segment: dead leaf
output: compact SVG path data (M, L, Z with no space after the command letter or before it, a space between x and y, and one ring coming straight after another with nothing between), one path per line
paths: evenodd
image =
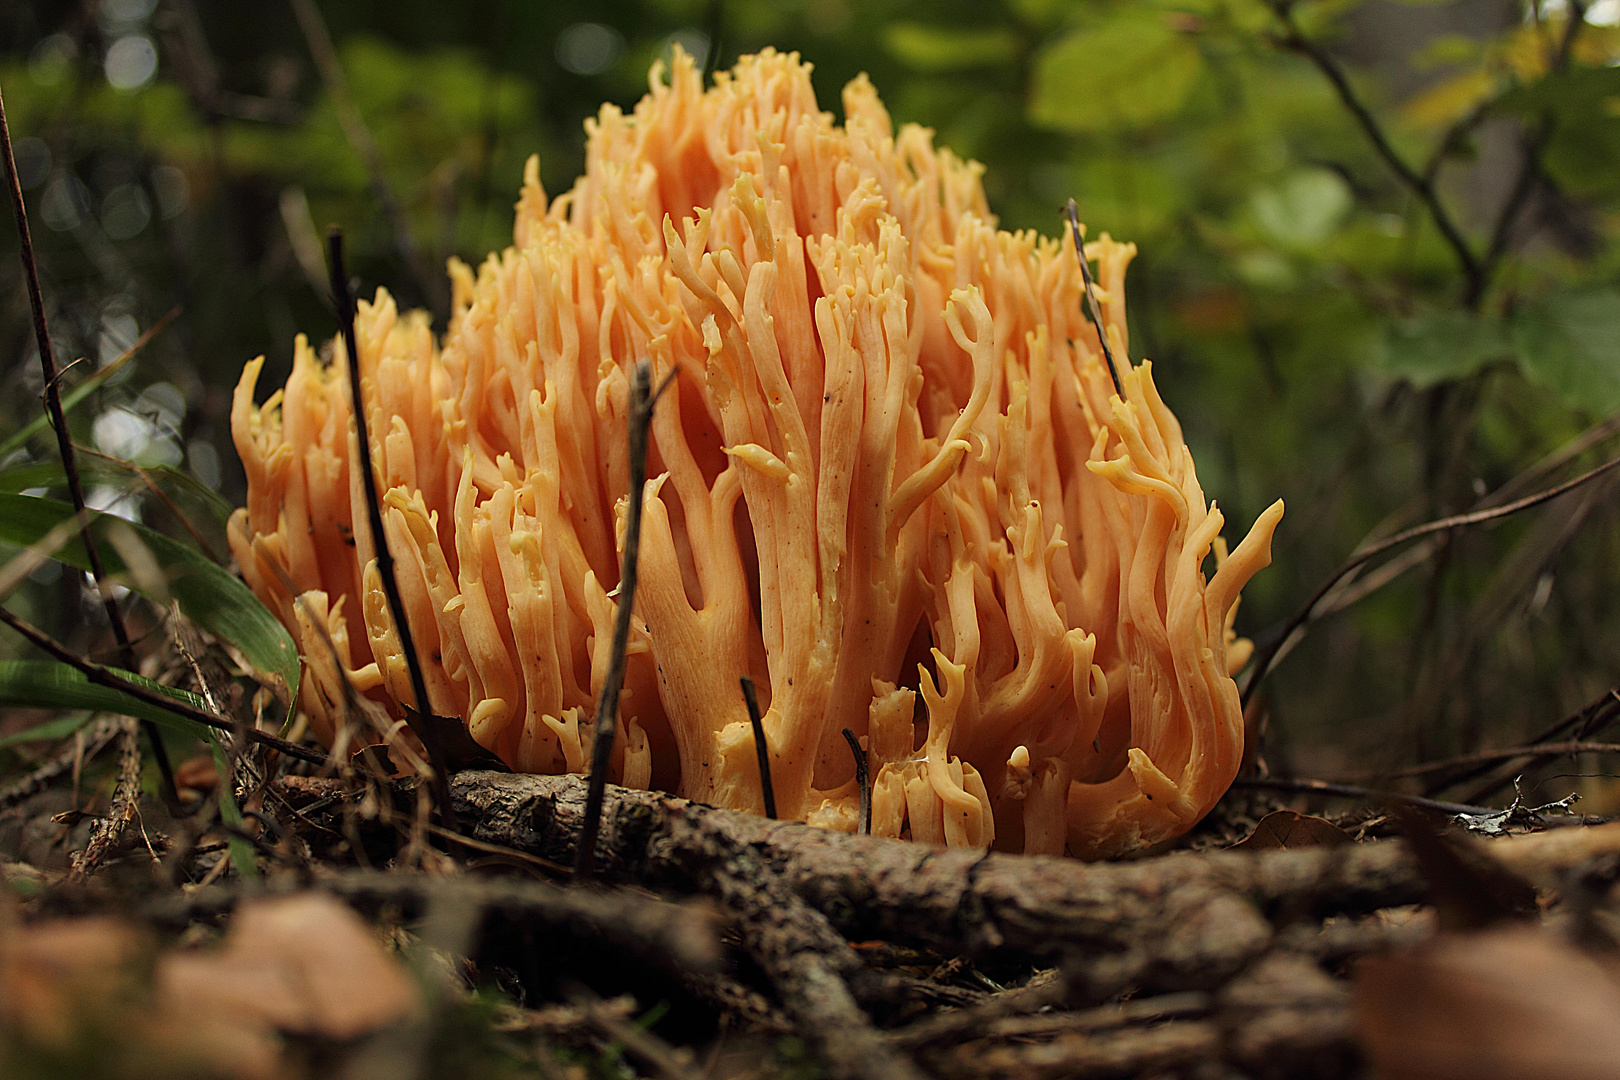
M203 793L213 791L218 786L218 772L216 764L211 755L196 755L180 763L174 770L175 780L177 787Z
M1324 818L1301 814L1288 810L1277 810L1263 817L1249 836L1233 845L1233 849L1259 850L1288 849L1317 846L1339 846L1355 842L1348 834Z
M1598 961L1545 930L1515 927L1466 934L1445 934L1419 947L1361 962L1357 967L1353 996L1356 1025L1376 1077L1382 1080L1617 1080L1620 1076L1620 982Z
M131 926L111 918L91 917L24 925L11 917L0 928L0 1021L32 1044L64 1047L82 1028L86 1017L106 1012L131 991L135 961L147 952L146 938Z
M406 704L404 708L412 731L426 745L432 759L441 762L450 775L472 769L511 772L510 768L494 754L476 742L472 737L464 721L459 718L420 713Z
M341 902L318 892L248 902L236 912L224 947L218 951L170 955L160 962L157 975L159 997L168 1008L188 1017L217 1012L237 1019L246 1027L348 1040L421 1013L423 1005L416 982L395 957L385 950L365 923Z
M281 1080L302 1074L284 1053L283 1035L312 1036L337 1042L352 1040L399 1022L420 1018L426 1010L416 981L362 920L341 902L319 892L248 901L239 907L222 948L169 952L146 964L154 949L147 934L119 919L91 917L25 923L0 895L0 1038L15 1037L23 1044L56 1050L67 1048L90 1032L115 1040L122 1053L145 1062L152 1076L176 1071L239 1080Z
M1562 799L1534 807L1525 805L1521 777L1514 777L1515 796L1511 805L1501 810L1482 813L1460 813L1452 816L1452 821L1468 831L1494 836L1506 835L1512 827L1532 827L1544 823L1544 815L1552 813L1573 814L1573 805L1581 799L1578 793L1572 793Z

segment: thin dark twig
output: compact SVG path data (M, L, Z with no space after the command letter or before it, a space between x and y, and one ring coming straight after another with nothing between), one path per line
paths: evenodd
M1448 246L1452 249L1467 282L1466 293L1473 294L1484 275L1481 264L1440 199L1434 182L1414 170L1395 149L1375 117L1358 96L1338 61L1305 35L1294 18L1292 0L1266 0L1287 31L1279 43L1311 61L1330 82L1342 103L1359 125L1377 153L1396 176L1422 202Z
M24 276L29 297L44 386L45 405L56 436L63 469L94 582L110 624L122 664L135 668L131 641L118 602L107 583L104 565L93 535L74 448L61 401L58 372L47 321L24 199L18 175L3 100L0 96L0 150L17 228ZM172 806L178 806L178 794L170 761L156 725L144 720L140 724L147 737L162 779L164 796Z
M25 800L42 790L57 777L74 769L78 763L92 759L102 751L120 732L121 717L105 716L79 729L63 749L43 761L29 773L0 788L0 809L5 809Z
M448 313L448 298L438 277L431 272L416 244L399 200L388 180L380 152L352 96L328 28L314 0L291 0L291 4L321 79L332 102L344 135L367 169L372 193L390 225L396 250L428 302L441 317Z
M1494 765L1510 761L1557 757L1585 753L1620 753L1620 744L1599 742L1567 741L1476 752L1471 754L1423 763L1377 774L1378 779L1396 779L1479 765Z
M860 814L859 835L869 835L871 831L872 817L872 794L866 754L853 730L845 726L842 730L843 737L849 746L853 756L860 797Z
M744 675L739 679L754 737L765 816L774 820L778 817L773 784L769 751L754 683L750 677Z
M1610 726L1620 715L1620 685L1612 688L1580 710L1538 733L1527 745L1542 745L1572 734L1575 741L1592 739ZM1486 774L1494 768L1495 764L1481 764L1447 780L1438 790L1455 787ZM1483 785L1468 796L1468 801L1479 801L1491 797L1510 781L1510 776L1500 776ZM1429 790L1426 794L1436 794L1437 790Z
M1083 245L1076 201L1070 198L1065 209L1077 255L1090 314L1095 325L1108 370L1117 394L1123 400L1125 396L1116 363L1109 343L1105 326Z
M358 339L355 328L355 303L345 269L342 231L334 227L329 234L331 286L346 354L352 408L357 439L357 465L361 474L367 510L367 520L382 586L410 678L416 713L427 719L434 715L419 657L399 589L394 562L383 523L362 394ZM450 799L446 764L439 750L438 740L425 730L430 720L417 721L410 708L404 709L407 725L422 743L432 769L435 800L448 828L457 832Z
M651 369L647 360L637 362L631 382L628 418L629 478L625 542L618 593L618 606L608 669L595 715L592 762L583 821L576 853L575 878L582 881L592 877L607 776L616 737L618 700L623 683L636 585L650 423L654 406L669 382L666 377L655 394L651 389Z
M234 719L214 714L140 684L111 669L79 656L49 635L0 606L0 620L56 659L80 671L90 682L118 691L149 705L212 728L227 731L247 740L261 743L288 756L318 765L327 765L326 755L264 732Z
M1435 146L1420 175L1425 183L1432 185L1436 182L1441 168L1453 151L1460 148L1465 137L1483 122L1496 102L1497 98L1487 98L1478 103L1450 126Z
M118 773L107 813L95 822L85 848L73 856L68 881L81 881L91 875L122 838L137 816L140 791L141 761L137 723L132 718L124 717L118 720L120 749Z
M1517 223L1541 174L1542 154L1551 138L1556 124L1553 113L1544 114L1531 133L1525 137L1519 171L1508 196L1500 208L1482 263L1480 279L1474 286L1474 292L1464 299L1469 307L1477 306L1496 266L1507 252ZM1583 5L1577 2L1570 5L1565 28L1554 55L1550 59L1549 72L1558 72L1566 67L1581 28L1585 23Z
M1501 99L1501 94L1482 99L1451 125L1436 145L1422 172L1425 183L1434 184L1440 169L1449 155L1460 146L1462 139L1484 121ZM1549 57L1549 71L1564 69L1573 50L1575 39L1584 24L1584 5L1577 4L1574 16L1567 21L1564 34ZM1515 200L1511 197L1503 205L1495 232L1500 232L1502 219L1509 213L1516 213ZM1536 156L1532 154L1526 157L1525 165L1533 165ZM1487 254L1486 265L1491 261Z
M1556 498L1594 480L1620 465L1620 458L1615 458L1561 484L1503 505L1442 518L1410 528L1357 551L1315 591L1309 600L1288 622L1277 637L1255 660L1253 671L1244 689L1242 699L1245 707L1270 669L1283 646L1295 633L1311 622L1317 605L1340 581L1373 558L1412 540L1428 535L1481 524L1517 513Z
M1554 123L1550 117L1545 117L1525 139L1522 160L1511 190L1498 215L1482 261L1482 269L1477 281L1470 282L1469 292L1464 296L1464 305L1472 309L1479 306L1493 270L1507 252L1515 227L1540 175L1541 154L1553 131Z
M1499 812L1490 808L1436 800L1418 796L1314 779L1275 777L1240 777L1233 781L1233 788L1257 789L1399 803L1447 814L1485 815Z

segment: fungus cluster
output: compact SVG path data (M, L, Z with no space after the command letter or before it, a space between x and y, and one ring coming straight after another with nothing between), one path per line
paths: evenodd
M613 779L743 811L763 809L757 760L739 676L758 685L779 815L838 829L855 828L859 795L844 727L860 736L871 768L873 833L928 842L1097 857L1175 837L1208 811L1236 774L1244 737L1233 673L1248 650L1230 631L1239 589L1268 561L1278 502L1228 555L1176 420L1156 392L1149 363L1125 367L1117 395L1084 302L1074 241L998 231L979 184L981 168L932 145L930 131L892 121L864 76L843 90L844 124L818 108L806 63L768 50L704 85L691 59L679 54L629 116L609 105L589 124L586 172L569 192L549 201L529 161L510 247L474 270L453 261L454 311L444 339L381 292L357 316L362 387L387 535L435 715L463 717L473 738L519 771L582 773L588 765L593 705L607 672L626 505L629 375L638 359L675 376L653 417L640 571ZM249 483L248 505L231 520L231 543L246 580L292 630L309 665L300 701L316 735L332 744L345 721L343 680L397 716L413 694L367 532L344 364L322 360L300 336L286 388L253 405L263 358L246 365L231 420ZM1135 248L1104 237L1086 246L1114 356L1128 356L1123 280Z

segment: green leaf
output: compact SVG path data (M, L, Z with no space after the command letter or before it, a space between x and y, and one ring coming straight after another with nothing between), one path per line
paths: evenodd
M1595 290L1584 292L1556 292L1520 309L1512 318L1512 336L1521 369L1528 380L1552 392L1569 407L1600 417L1620 412L1620 290Z
M280 675L290 696L296 694L300 672L297 648L287 631L243 582L196 550L152 530L106 514L92 513L92 529L108 573L122 576L127 566L108 538L113 529L128 529L145 547L164 575L160 585L178 602L183 613L204 629L235 646L261 673ZM0 494L0 540L22 546L32 544L74 513L70 505L34 496ZM84 570L89 561L77 533L53 557ZM130 575L122 583L161 603L168 599L144 575Z
M219 809L222 822L234 831L226 838L232 864L244 880L257 881L259 876L253 845L237 833L242 830L244 821L235 797L234 781L230 762L217 732L209 731L208 740L219 778Z
M1500 323L1452 308L1386 324L1378 366L1387 373L1407 380L1420 389L1472 375L1490 363L1507 358L1511 353L1510 345Z
M145 468L145 472L151 477L185 509L193 512L201 510L210 522L223 529L236 508L217 491L182 469L167 465L159 465Z
M188 515L200 515L210 525L223 529L234 509L219 493L184 471L167 465L147 466L140 469L128 462L100 455L82 454L78 462L81 476L89 481L106 483L139 492L146 488L141 471ZM46 460L0 469L0 493L17 494L31 488L61 488L65 486L65 474L59 460Z
M1620 67L1575 65L1502 95L1500 107L1538 125L1548 118L1553 122L1539 161L1563 192L1578 198L1613 200L1620 187L1620 93Z
M1292 249L1305 249L1323 240L1337 228L1352 205L1352 195L1347 184L1338 174L1325 169L1307 169L1295 173L1279 186L1257 190L1251 198L1251 211L1263 231L1280 246Z
M1096 132L1126 130L1150 124L1178 112L1203 70L1203 57L1188 36L1175 29L1168 15L1141 5L1122 5L1105 21L1076 31L1043 51L1036 63L1030 113L1033 123L1068 132Z
M198 739L207 739L211 728L113 689L93 683L78 669L56 660L0 660L0 706L80 710L111 713L147 720ZM127 679L164 695L200 708L207 708L201 697L185 691L164 686L125 671L113 669Z
M951 28L906 22L892 25L885 31L884 40L890 54L918 71L942 72L1006 64L1016 57L1019 46L1018 36L1007 28Z
M85 726L92 714L85 712L75 712L45 722L22 731L0 738L0 748L31 742L55 741L69 736Z

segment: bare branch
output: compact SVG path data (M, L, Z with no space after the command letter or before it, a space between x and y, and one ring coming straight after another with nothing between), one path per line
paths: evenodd
M1344 578L1372 559L1409 541L1433 534L1485 523L1517 513L1556 498L1598 478L1620 465L1620 458L1615 458L1562 484L1504 505L1451 516L1413 527L1358 551L1320 586L1298 613L1286 623L1277 638L1258 655L1243 693L1245 708L1265 675L1269 673L1282 649L1296 633L1315 620L1319 604Z
M345 136L366 167L372 192L390 225L396 250L434 311L441 317L448 314L448 300L440 279L431 273L414 241L400 203L387 179L380 152L353 99L328 28L314 0L291 0L292 8L306 39L318 72L332 100Z
M1336 59L1304 34L1293 15L1293 4L1287 0L1267 0L1268 5L1283 25L1285 33L1280 40L1281 45L1311 61L1329 81L1343 104L1361 128L1376 152L1396 176L1423 204L1444 239L1453 252L1465 279L1465 296L1483 292L1483 267L1439 197L1432 175L1420 174L1411 167L1394 147L1378 121L1350 84L1347 74Z
M61 401L58 371L48 327L25 205L18 175L3 100L0 96L0 148L17 228L22 262L32 313L43 380L46 408L57 437L58 449L93 578L117 644L121 662L134 668L130 638L115 596L106 581L105 569L92 530L72 440ZM163 781L164 796L177 806L178 795L171 764L157 728L149 720L140 723L147 736Z
M1477 307L1493 273L1511 244L1514 229L1540 178L1542 154L1551 138L1556 122L1551 112L1543 115L1533 131L1525 136L1520 168L1509 194L1498 214L1482 264L1480 278L1475 287L1477 291L1465 297L1465 302L1470 308ZM1566 67L1584 20L1584 6L1574 2L1566 18L1565 28L1549 64L1549 72L1556 72Z
M140 684L115 671L79 656L49 635L0 606L0 619L46 653L83 673L90 682L121 692L146 704L203 725L230 732L241 738L261 743L286 755L318 765L328 764L325 755L264 732L234 719L214 714Z
M656 401L668 384L667 377L655 394L651 387L651 368L647 360L637 362L631 382L629 410L627 421L629 448L629 479L626 527L617 610L608 671L597 706L593 730L593 752L583 827L575 861L575 880L588 880L593 873L604 793L617 730L618 699L622 688L636 585L650 423Z
M765 816L772 819L778 818L771 772L770 756L755 686L751 678L744 676L739 679L754 737Z
M1076 201L1070 198L1065 209L1082 275L1082 279L1089 312L1097 330L1100 345L1116 392L1123 401L1125 396L1116 364L1108 338L1083 244Z

